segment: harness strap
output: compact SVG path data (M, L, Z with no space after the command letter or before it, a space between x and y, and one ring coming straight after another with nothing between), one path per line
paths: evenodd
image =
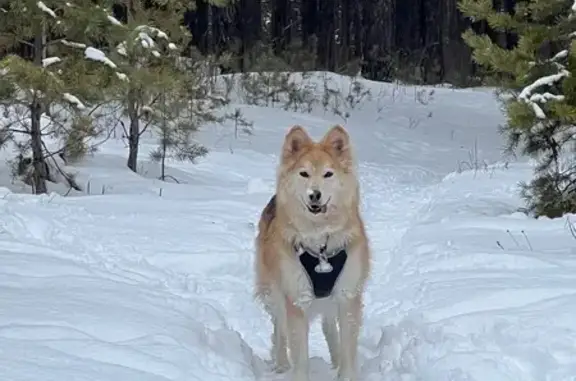
M343 269L347 259L347 253L345 248L339 249L329 256L326 252L327 247L327 243L320 248L319 254L313 251L305 248L300 244L296 249L299 259L308 277L316 297L321 298L328 297L331 293Z

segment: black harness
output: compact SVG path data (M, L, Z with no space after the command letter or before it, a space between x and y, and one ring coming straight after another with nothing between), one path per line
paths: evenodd
M330 255L326 254L327 245L323 245L318 254L301 246L296 248L296 252L298 253L300 262L305 270L313 289L314 295L318 298L325 298L331 295L335 284L339 277L343 269L347 259L347 253L344 247L335 251Z

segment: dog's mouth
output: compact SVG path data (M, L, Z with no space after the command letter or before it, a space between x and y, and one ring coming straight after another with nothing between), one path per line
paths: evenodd
M327 200L327 202L323 204L317 203L310 203L306 204L308 211L315 215L322 213L326 213L328 202L331 200Z

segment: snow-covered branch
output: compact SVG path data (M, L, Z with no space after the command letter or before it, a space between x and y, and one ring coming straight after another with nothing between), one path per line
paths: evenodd
M38 1L37 4L38 7L44 12L50 15L51 17L56 18L58 18L57 17L56 13L43 2L42 1Z
M123 26L123 24L118 20L114 17L110 15L107 15L107 19L113 24L119 26Z
M42 60L43 67L47 67L51 65L62 61L61 60L59 57L47 57Z
M566 77L570 76L570 72L563 70L558 73L539 78L531 84L525 87L518 96L518 99L530 105L539 119L546 119L546 115L540 106L535 102L541 102L550 99L562 100L557 97L549 93L541 94L533 94L539 87L546 86L550 86Z
M155 48L159 45L155 40L155 38L159 38L169 42L168 34L159 29L146 25L138 25L134 30L138 33L135 41L139 42L142 47L146 49L150 49L152 55L156 57L160 57L161 53ZM124 56L128 56L126 40L117 45L116 50L120 55ZM171 42L166 45L169 50L177 50L177 45Z
M85 50L85 58L92 60L101 62L110 67L115 69L117 66L114 62L109 59L104 52L98 49L91 47L87 47Z
M85 44L81 43L67 41L66 39L63 39L59 41L64 45L75 48L84 49L87 47Z
M83 110L86 108L84 104L75 96L71 94L67 93L64 93L63 96L64 99L78 108L78 109Z

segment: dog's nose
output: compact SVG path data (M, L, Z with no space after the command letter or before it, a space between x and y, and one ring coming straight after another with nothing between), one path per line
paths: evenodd
M319 202L321 198L322 195L320 191L318 190L312 190L309 194L309 198L311 202Z

